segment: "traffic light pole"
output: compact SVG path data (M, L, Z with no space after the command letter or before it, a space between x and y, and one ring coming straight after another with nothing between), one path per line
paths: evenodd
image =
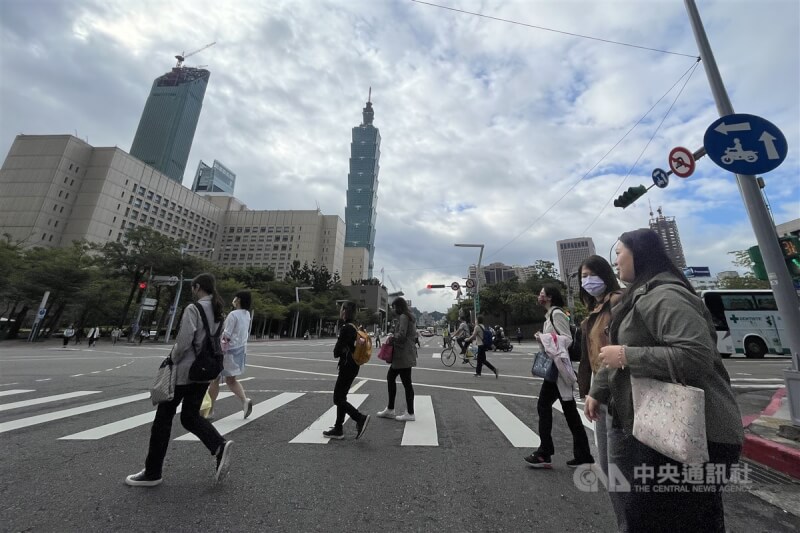
M792 356L793 370L786 370L784 375L786 383L788 400L793 424L800 427L800 326L800 308L797 294L787 268L778 240L776 230L763 199L755 176L736 174L737 182L760 249L778 308L783 320L786 336ZM684 0L699 51L720 116L735 114L722 80L694 0Z
M137 334L139 333L140 327L140 322L143 312L144 305L148 291L152 282L152 265L149 270L147 284L145 288L143 289L135 319L129 335L129 342L134 342Z

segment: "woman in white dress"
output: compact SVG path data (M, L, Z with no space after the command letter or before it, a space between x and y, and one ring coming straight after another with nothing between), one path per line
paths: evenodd
M222 337L223 350L225 351L224 366L219 379L211 382L208 391L212 402L212 406L209 416L213 413L213 407L218 396L220 383L224 379L230 391L234 393L241 401L244 418L248 418L253 408L252 400L246 397L244 389L238 381L236 376L243 374L246 362L246 347L250 332L251 317L250 312L252 299L250 291L240 291L235 296L232 303L234 308L226 317Z

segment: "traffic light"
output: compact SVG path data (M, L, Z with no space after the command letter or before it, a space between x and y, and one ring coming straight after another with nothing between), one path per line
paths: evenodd
M141 281L140 283L139 281L138 287L140 290L144 290L146 289L148 285L146 281Z
M629 206L646 193L648 189L643 185L635 187L631 187L614 201L614 206L617 207L625 208Z
M427 289L432 289L443 288L446 286L443 284L427 284Z
M787 267L791 276L796 279L800 277L800 239L792 236L779 237L779 241Z
M758 246L753 246L748 249L748 254L753 264L753 272L756 278L763 281L767 281L768 279L766 268L764 264L763 259Z

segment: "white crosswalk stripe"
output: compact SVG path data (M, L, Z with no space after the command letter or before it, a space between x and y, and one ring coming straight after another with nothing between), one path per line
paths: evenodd
M415 395L414 399L415 421L411 422L406 421L401 444L403 446L439 446L435 416L431 397L426 395Z
M541 442L540 437L494 397L492 396L475 396L474 399L492 421L500 430L514 447L523 448L538 447Z
M0 405L0 412L20 408L47 403L55 402L66 399L75 398L88 395L100 393L102 391L77 391L73 392L31 399Z
M327 444L329 440L322 435L322 432L328 429L334 425L336 416L336 405L329 409L302 432L289 442L292 443L319 444ZM366 400L369 394L348 394L348 402L357 408ZM349 420L349 416L345 416L345 423Z

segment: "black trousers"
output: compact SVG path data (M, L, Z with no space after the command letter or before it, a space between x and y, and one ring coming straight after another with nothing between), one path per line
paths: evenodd
M179 404L183 402L180 418L183 427L198 437L213 456L226 441L209 421L200 415L200 409L203 398L208 387L208 383L192 383L185 385L177 385L175 389L174 400L159 404L152 427L148 453L145 464L145 470L148 475L161 477L163 463L169 444L173 419Z
M483 344L478 347L477 359L476 374L481 375L482 368L484 365L491 370L496 373L497 371L493 365L487 361L486 356L486 348Z
M573 398L565 399L561 397L556 382L544 381L540 390L537 405L539 420L539 435L542 443L537 451L542 454L549 456L555 453L552 435L553 413L552 406L556 400L560 401L565 418L573 437L573 453L575 459L584 460L591 458L591 453L587 436L577 409L576 402Z
M338 372L338 376L334 387L333 400L334 404L337 408L335 427L340 428L343 426L345 415L350 416L353 420L358 421L362 419L363 415L351 404L347 400L347 394L354 380L357 376L359 372L359 367L350 357L346 355L346 359L340 361Z
M457 338L456 340L461 349L460 355L465 355L467 349L470 343L465 342L465 338Z
M400 369L390 368L387 373L388 393L388 403L387 408L394 409L395 399L397 388L396 379L399 374L405 391L407 410L408 414L414 414L414 392L411 377L411 367Z

